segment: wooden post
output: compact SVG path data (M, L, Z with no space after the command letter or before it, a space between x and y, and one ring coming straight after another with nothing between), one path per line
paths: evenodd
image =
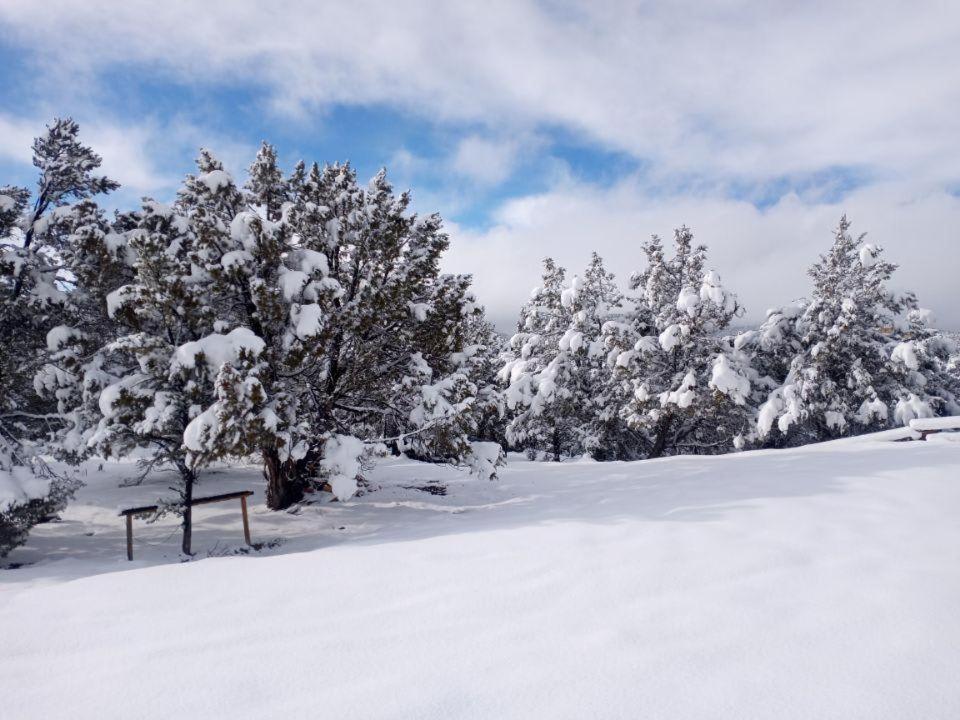
M241 495L240 499L241 503L242 516L244 535L246 544L250 547L251 543L247 509L247 501L245 495Z
M132 514L126 514L126 531L127 553L128 562L133 560L133 541Z

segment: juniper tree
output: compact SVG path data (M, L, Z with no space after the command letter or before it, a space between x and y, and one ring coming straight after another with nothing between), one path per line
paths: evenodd
M0 188L0 484L12 490L0 505L0 555L23 540L30 525L40 518L61 508L77 485L75 481L54 475L38 458L31 444L48 438L60 426L54 401L37 395L33 381L35 374L45 361L48 334L62 316L67 295L64 285L72 279L62 260L71 253L67 229L71 215L77 219L97 212L90 202L71 209L70 204L112 191L118 184L96 172L102 161L92 150L79 142L79 126L70 118L54 120L33 143L33 162L39 173L36 193L32 197L28 189L9 186ZM60 341L62 333L52 333L51 343Z
M570 325L559 343L559 350L569 355L570 372L566 374L569 412L575 419L579 446L597 460L622 459L635 459L638 439L619 414L619 381L611 376L608 365L609 352L604 331L609 322L615 322L622 313L623 297L615 282L615 276L606 270L599 255L595 251L582 277L574 277L570 288L563 293L562 300L570 313Z
M420 218L408 212L409 195L395 195L383 172L362 189L350 165L312 166L308 174L301 166L286 181L276 166L276 154L264 147L250 172L257 179L244 195L229 184L217 185L221 198L207 198L201 187L180 195L179 203L194 223L201 221L206 230L197 230L205 269L216 282L215 293L228 325L249 327L265 344L258 363L243 374L230 367L217 380L218 400L194 420L192 454L213 458L233 454L260 454L265 466L268 505L276 510L298 501L308 486L323 484L338 488L342 500L352 494L356 479L335 474L352 463L328 463L327 450L341 456L351 448L374 453L380 440L393 439L439 459L461 458L470 451L468 415L476 388L464 366L464 324L473 313L468 278L440 275L437 261L448 243L438 216ZM288 198L274 212L264 198Z
M909 422L913 417L925 417L957 410L958 389L947 369L949 345L926 327L913 293L893 293L886 285L897 266L884 259L882 249L850 234L850 223L844 215L836 229L832 247L808 270L813 283L811 300L778 320L791 342L768 349L761 347L757 353L759 362L790 363L759 411L757 431L762 438L770 438L774 430L789 443L800 444Z
M747 428L749 379L730 356L730 343L720 335L740 310L734 295L724 289L716 272L705 270L706 247L693 244L693 233L684 226L674 232L674 256L666 257L662 241L656 236L644 245L648 266L631 278L630 287L635 293L634 306L623 322L607 324L606 336L615 379L628 379L633 392L621 412L628 425L638 433L647 458L682 452L720 452L733 446L735 438Z
M332 285L323 283L327 273L326 258L321 253L296 245L287 224L278 223L280 208L276 199L286 197L286 187L271 147L264 144L253 165L246 195L230 181L216 184L190 183L180 192L178 204L198 229L198 241L204 269L214 281L211 291L219 306L219 319L228 327L247 327L264 344L257 361L243 372L229 364L221 369L216 379L217 399L193 420L188 447L194 457L216 458L241 454L260 455L267 481L267 506L279 510L303 496L296 463L305 457L313 430L301 411L300 398L314 389L308 374L320 320L319 294L337 291ZM209 156L200 159L206 173L223 169Z
M100 350L102 369L114 380L100 393L98 403L102 416L88 444L104 457L122 457L138 447L149 451L144 461L147 470L158 465L171 465L178 473L179 510L183 515L183 553L191 554L193 492L198 470L205 458L191 456L186 432L192 420L214 401L216 376L227 363L242 367L255 363L263 344L249 329L237 328L228 331L217 318L217 308L211 304L213 286L207 273L198 265L199 247L196 234L187 217L174 208L150 201L146 202L137 228L130 236L130 247L135 254L133 282L114 291L108 298L110 313L117 325L118 337Z
M481 314L469 292L470 277L440 274L439 259L450 243L438 214L419 217L409 212L410 194L395 194L383 170L363 189L357 184L355 171L348 165L331 165L321 171L315 165L288 213L288 222L302 249L319 252L326 258L328 272L319 301L321 320L313 356L315 364L312 379L323 391L306 395L306 412L319 436L334 432L371 440L400 437L422 454L449 461L465 460L471 451L469 440L474 428L469 412L478 389L467 367L465 327L470 318ZM324 449L314 445L302 462L307 478Z
M67 240L60 253L63 278L58 283L65 291L57 313L57 324L46 334L47 361L34 376L34 387L40 395L55 401L59 424L53 435L51 449L56 455L74 463L90 454L89 437L101 417L98 402L100 393L113 378L100 350L116 337L116 326L109 313L108 298L112 292L133 280L134 274L132 252L128 242L128 231L138 223L139 213L117 215L112 222L107 221L102 210L90 200L84 200L73 206L70 213L58 221Z
M562 301L566 272L550 258L545 258L541 285L532 290L530 299L522 307L516 333L510 338L507 359L498 376L505 385L506 407L513 415L507 427L507 438L512 444L538 451L549 451L556 461L565 453L575 449L576 428L564 393L555 394L557 383L571 371L568 354L560 352L559 344L569 327L571 318L569 309Z
M258 208L266 220L273 222L280 220L282 207L290 198L290 192L278 163L276 149L269 143L263 141L254 161L248 171L249 178L245 187L248 192L248 200ZM304 166L299 164L292 180L292 185L301 186L305 175Z
M495 329L492 323L482 313L470 314L465 323L465 345L461 353L468 375L477 388L476 397L470 409L473 427L472 434L478 441L491 442L506 447L506 421L504 397L498 386L497 375L500 369L506 341ZM454 356L455 361L461 360L459 356Z

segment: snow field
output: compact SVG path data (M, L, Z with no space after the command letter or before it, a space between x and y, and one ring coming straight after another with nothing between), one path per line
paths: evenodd
M386 462L374 474L381 489L345 503L306 507L298 515L267 513L257 500L251 525L256 539L284 535L287 543L259 554L176 563L177 537L151 547L135 564L123 561L116 501L163 487L116 489L116 465L86 489L64 517L95 532L71 550L57 525L40 526L11 560L59 545L60 556L0 576L0 689L7 718L214 717L253 718L838 718L945 719L960 716L960 574L960 454L956 443L865 442L860 438L799 449L628 463L529 463L514 455L495 483L473 480L458 471L405 461ZM239 512L217 509L198 516L196 546L201 553L216 541L239 544ZM202 494L251 485L256 473L216 474L201 485ZM447 484L446 496L408 488L432 482Z

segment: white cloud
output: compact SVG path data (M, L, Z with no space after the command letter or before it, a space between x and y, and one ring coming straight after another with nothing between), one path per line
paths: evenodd
M22 164L30 164L32 160L32 143L38 129L42 129L42 124L38 127L23 119L0 115L0 159Z
M57 22L37 23L34 0L9 0L0 6L6 34L42 54L43 66L61 78L65 74L87 79L108 65L140 63L185 82L256 82L271 88L276 107L296 108L305 103L387 103L432 119L477 122L502 134L512 128L559 126L675 170L760 177L813 170L829 165L871 165L899 176L955 179L960 136L954 129L960 103L950 72L960 65L960 4L879 1L870 3L782 2L539 3L528 0L483 3L383 2L320 3L296 0L268 6L251 2L85 2L45 0L43 12Z
M515 167L521 144L516 140L492 139L470 134L459 142L450 162L453 171L466 178L483 185L496 185L509 178Z
M575 271L596 248L621 277L640 262L639 244L653 231L665 235L684 221L712 248L712 260L757 318L765 307L807 292L805 269L830 240L830 231L844 210L903 266L896 278L917 290L945 323L960 326L954 276L959 265L960 199L941 190L958 179L960 97L955 79L960 62L960 3L883 1L859 3L730 0L726 2L537 2L530 0L451 3L429 1L321 3L299 0L270 4L221 0L150 2L44 0L44 15L57 21L37 23L35 0L6 0L0 7L5 38L37 54L45 92L95 96L100 71L120 65L186 83L254 84L269 89L274 109L293 111L341 103L389 106L417 114L432 122L465 124L471 133L444 162L462 175L460 187L443 187L436 203L448 214L464 193L463 182L497 183L510 175L525 138L559 128L575 140L588 140L645 160L645 182L630 177L607 189L572 183L560 171L553 191L505 203L488 232L456 230L449 268L474 273L480 294L501 324L508 324L537 277L540 258L550 253ZM876 181L835 204L813 194L785 197L766 211L731 199L714 188L820 171L831 166L862 169ZM159 162L165 138L147 129L124 138L122 126L98 149L137 184L148 184L167 174ZM15 118L7 135L0 120L0 154L10 154L21 125ZM406 153L399 174L421 174L420 158ZM210 137L183 133L198 144Z
M595 249L624 284L632 271L643 268L641 245L653 232L668 240L674 228L686 223L709 248L709 261L747 308L746 322L761 319L766 309L809 293L806 270L829 245L840 214L847 212L857 232L868 231L870 240L884 247L888 258L901 265L893 280L897 287L916 290L923 306L932 308L945 327L960 328L960 307L957 303L957 273L960 268L960 197L937 191L913 197L909 188L894 184L862 188L839 203L810 204L791 194L764 211L746 202L708 196L686 197L677 195L651 200L638 180L628 179L609 189L580 185L563 186L547 193L508 201L499 211L497 225L480 233L454 227L446 270L473 273L478 297L501 329L513 327L519 307L539 280L542 258L552 256L571 273L580 272Z

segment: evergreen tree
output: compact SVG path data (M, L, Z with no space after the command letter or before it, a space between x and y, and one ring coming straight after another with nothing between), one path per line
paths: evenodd
M502 358L506 345L506 339L497 332L491 322L481 312L469 314L464 326L465 344L462 355L468 376L477 388L475 400L470 409L473 427L472 435L477 441L494 443L506 447L506 409L503 394L498 386L497 376L502 364ZM460 357L454 354L454 362L459 361Z
M190 436L184 436L193 419L214 402L216 377L227 364L241 367L254 364L263 344L249 329L237 328L228 331L217 318L210 277L200 266L198 237L188 218L174 208L147 200L136 231L130 234L130 246L135 255L135 280L108 295L109 312L117 325L118 337L100 349L100 368L113 379L99 394L98 403L102 416L88 444L103 457L123 457L136 447L150 451L143 461L146 471L158 465L170 465L178 471L180 501L172 509L183 514L183 553L191 554L191 504L198 470L207 458L189 454Z
M7 186L0 189L0 555L23 540L31 524L60 510L75 489L77 482L54 474L39 460L34 446L59 430L60 421L53 401L36 393L33 380L38 369L46 362L46 344L60 345L70 330L57 331L58 320L65 315L68 295L66 286L73 278L71 264L73 235L68 229L89 217L98 218L96 206L88 199L116 188L118 183L95 173L102 161L91 149L79 143L79 126L71 119L55 119L33 143L33 161L39 172L37 191L33 199L27 189Z
M570 325L559 343L559 350L569 356L565 362L570 369L566 375L569 412L574 418L579 447L597 460L632 459L636 457L637 438L618 413L618 380L612 378L608 366L608 350L604 329L608 322L616 322L622 311L623 297L616 285L614 275L606 270L599 255L594 252L582 278L574 277L568 290L564 291L561 300L570 312Z
M571 323L570 305L563 302L566 271L550 258L545 258L542 284L532 291L530 299L522 308L516 332L510 340L506 361L499 374L500 380L506 385L505 400L507 408L512 414L506 434L511 443L531 450L549 452L558 462L563 454L576 452L578 431L570 411L570 404L565 392L555 392L559 383L563 384L573 371L568 353L560 351L560 341L565 335Z
M469 278L440 275L437 262L448 242L437 215L421 219L409 213L409 195L395 195L383 172L362 189L350 165L313 166L308 174L301 165L287 181L276 166L276 154L265 145L253 166L246 196L227 185L218 186L219 202L195 188L181 194L179 203L197 229L205 269L215 281L221 320L233 327L248 327L265 345L258 362L243 373L226 367L216 381L218 400L195 419L189 434L192 455L209 458L258 453L264 460L268 505L277 510L298 501L310 486L326 485L344 500L356 490L356 479L348 473L379 452L380 441L391 441L433 459L458 460L471 453L469 412L477 389L466 366L464 325L479 312L468 293ZM273 211L269 197L287 200ZM360 453L348 462L345 455Z
M631 278L630 289L636 291L633 308L623 322L611 322L606 325L606 340L615 381L628 379L633 394L620 411L630 427L638 433L645 456L652 457L683 452L723 452L736 443L748 424L750 381L733 352L732 343L720 335L739 311L735 296L724 289L716 272L705 271L706 249L703 245L694 246L691 231L684 227L675 232L673 258L666 257L661 240L656 236L644 246L648 267Z
M101 209L89 199L75 205L59 222L67 241L60 253L63 278L57 282L65 291L56 313L57 324L46 334L47 362L34 376L34 386L38 394L55 402L58 424L52 434L51 450L61 458L75 462L90 454L89 439L101 416L98 402L100 393L113 378L104 364L104 357L100 350L115 338L116 328L108 308L109 294L133 280L134 272L128 234L138 221L137 214L118 215L113 223L107 221Z
M273 146L264 141L261 145L255 160L251 165L248 173L249 177L246 188L250 202L260 210L265 219L274 223L280 219L283 205L289 198L288 188L278 164L276 150ZM302 186L305 166L301 163L297 167L291 183Z
M777 331L787 342L757 348L758 361L776 370L790 363L758 413L757 430L766 441L798 444L888 427L891 423L906 424L912 419L957 411L958 386L948 371L949 345L926 326L913 293L891 293L886 284L897 267L883 258L881 249L849 233L850 222L843 216L836 231L832 247L808 270L813 281L812 300L786 313L775 313L767 322L776 321Z

